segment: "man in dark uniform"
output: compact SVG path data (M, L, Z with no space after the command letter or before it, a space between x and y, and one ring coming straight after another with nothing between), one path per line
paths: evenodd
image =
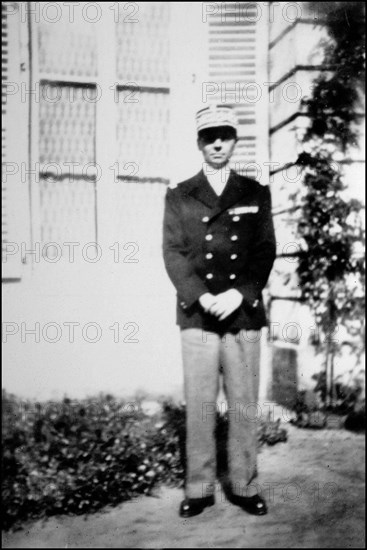
M167 190L164 221L163 250L166 269L177 291L177 323L180 327L183 357L187 436L186 440L187 468L185 498L180 507L180 516L189 517L201 513L205 507L214 504L216 464L215 435L215 406L218 394L220 369L222 369L224 389L228 403L229 423L228 446L230 493L230 500L250 513L261 515L267 512L266 504L259 494L243 496L257 472L257 431L253 413L249 414L249 404L257 405L258 396L261 329L266 323L262 294L275 258L275 243L269 187L229 170L228 163L237 142L237 123L233 110L227 105L204 107L197 114L198 146L204 157L203 169L195 176Z

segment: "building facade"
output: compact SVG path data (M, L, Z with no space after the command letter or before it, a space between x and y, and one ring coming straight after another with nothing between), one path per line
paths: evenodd
M163 201L167 184L179 182L199 171L202 160L196 146L194 113L203 103L222 102L234 105L240 122L239 142L231 165L238 171L271 186L279 254L267 293L270 317L270 341L263 349L262 396L269 399L283 385L281 364L286 363L284 383L293 391L303 380L302 360L308 362L312 352L306 337L296 338L290 322L305 326L305 312L294 284L294 258L288 254L297 247L290 196L295 192L291 167L297 155L297 136L303 122L298 106L321 64L319 42L324 33L322 21L305 3L193 2L42 3L4 2L2 14L4 74L3 89L3 275L4 315L3 344L5 389L22 396L44 398L93 395L100 391L129 396L139 389L150 394L180 394L182 382L179 336L175 323L175 292L164 270L161 252ZM355 174L364 160L358 151L351 167ZM350 192L359 195L359 183Z

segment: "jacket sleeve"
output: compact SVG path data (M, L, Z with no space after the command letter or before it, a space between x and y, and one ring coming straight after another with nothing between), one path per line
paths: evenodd
M262 291L266 284L276 256L276 245L273 221L271 207L271 197L268 185L262 188L262 199L260 203L260 209L253 242L249 256L249 268L240 281L240 285L236 287L242 294L244 298L244 302L252 307L256 307Z
M163 257L167 272L177 291L178 298L181 304L184 309L191 307L197 301L200 296L209 291L205 284L194 271L193 267L187 258L188 253L179 205L174 197L174 193L171 189L167 189L165 201L165 206L163 228Z

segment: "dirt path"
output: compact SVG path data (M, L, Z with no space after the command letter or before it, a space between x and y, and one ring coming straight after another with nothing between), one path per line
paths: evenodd
M207 509L201 515L185 520L178 517L177 511L183 491L164 487L153 497L143 497L86 517L73 517L61 516L28 524L21 531L3 534L3 548L82 548L166 548L170 547L203 548L359 548L365 546L364 533L364 477L365 447L364 436L340 430L306 431L287 425L289 442L262 449L259 458L259 477L257 481L268 503L269 513L262 517L251 516L227 502L218 487L215 506Z

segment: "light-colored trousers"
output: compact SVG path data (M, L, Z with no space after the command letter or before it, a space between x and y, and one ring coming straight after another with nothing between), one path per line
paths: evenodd
M228 333L223 336L196 328L181 330L181 336L184 376L184 386L186 405L186 476L185 493L188 498L201 498L214 493L216 473L216 447L215 436L217 401L219 389L220 367L223 375L223 388L228 405L229 430L228 435L228 471L232 492L244 496L244 489L257 474L257 435L260 346L261 331L242 331L236 335Z

